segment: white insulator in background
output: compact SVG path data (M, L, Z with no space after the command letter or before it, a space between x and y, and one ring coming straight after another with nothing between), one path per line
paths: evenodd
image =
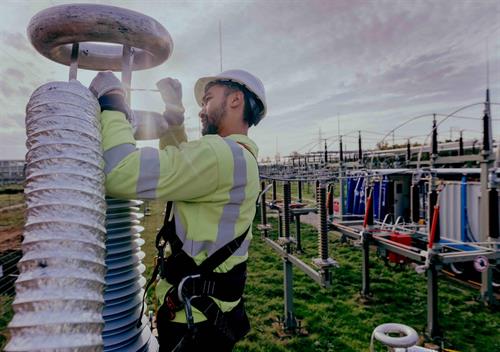
M100 112L99 104L89 90L76 81L47 83L37 89L30 98L26 111L27 147L28 147L25 192L27 207L27 217L24 231L23 256L18 265L20 274L16 282L16 297L13 304L14 316L9 325L11 339L6 347L5 351L99 351L103 349L102 331L104 325L102 315L106 268L105 263L105 223L106 205L104 197L104 178L101 146L100 127L97 117Z

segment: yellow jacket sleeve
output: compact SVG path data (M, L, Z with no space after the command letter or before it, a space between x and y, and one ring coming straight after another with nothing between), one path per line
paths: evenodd
M164 134L160 137L159 144L159 148L163 150L167 146L174 146L179 147L182 142L187 142L187 137L183 123L182 125L176 126L170 126Z
M217 189L219 163L214 149L217 143L215 139L205 138L187 143L178 143L185 138L184 126L178 126L177 130L173 129L170 134L163 136L161 142L164 148L160 150L148 147L142 148L136 148L133 131L122 112L104 110L101 115L102 135L106 180L106 192L109 196L127 199L141 199L192 200L210 195Z

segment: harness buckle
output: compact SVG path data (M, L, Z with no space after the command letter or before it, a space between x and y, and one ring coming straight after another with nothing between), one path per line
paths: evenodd
M188 280L191 279L195 279L200 277L202 275L198 274L194 274L196 275L189 275L184 277L180 282L177 288L177 293L179 301L185 303L185 299L187 298L191 299L194 297L187 297L187 296L183 294L183 287Z
M192 314L192 310L191 301L194 298L199 296L191 296L189 297L183 293L183 287L186 282L190 279L198 278L202 275L198 274L190 275L183 278L180 282L178 286L177 291L178 297L180 302L184 303L184 310L185 310L187 326L189 331L194 332L194 319Z

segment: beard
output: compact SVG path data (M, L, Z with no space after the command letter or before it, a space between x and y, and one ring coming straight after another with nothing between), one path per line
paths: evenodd
M226 107L225 109L227 99L224 99L220 105L215 110L211 112L207 112L207 114L203 116L202 123L202 128L201 133L203 136L208 135L213 135L218 134L219 130L219 125L226 113Z

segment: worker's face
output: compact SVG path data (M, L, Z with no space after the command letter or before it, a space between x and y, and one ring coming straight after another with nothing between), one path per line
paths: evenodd
M226 106L227 100L226 87L219 85L212 85L206 92L202 101L202 109L199 114L202 125L202 135L213 134L217 134L226 114Z

